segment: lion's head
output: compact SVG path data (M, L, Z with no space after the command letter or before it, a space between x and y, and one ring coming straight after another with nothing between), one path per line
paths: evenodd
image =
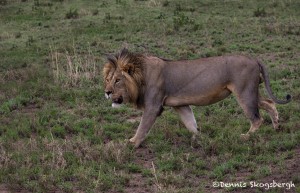
M108 62L104 66L103 70L104 82L105 94L106 98L111 98L112 102L112 107L117 107L123 103L131 103L139 107L138 102L141 90L144 83L143 78L143 71L142 67L143 59L143 55L129 53L127 49L123 49L122 51L115 55L109 56L107 58Z

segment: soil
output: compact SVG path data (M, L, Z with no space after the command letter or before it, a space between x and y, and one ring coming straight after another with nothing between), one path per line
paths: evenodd
M287 159L284 164L284 169L280 168L279 169L276 165L272 165L270 166L271 168L272 174L268 176L252 181L254 182L266 184L266 183L271 184L274 182L277 183L288 183L292 182L295 186L296 188L295 188L291 187L290 189L282 187L280 188L271 188L268 191L266 187L262 188L256 188L263 192L267 192L274 189L278 191L279 192L296 192L296 189L300 184L300 146L294 150L295 152L292 158L291 159ZM248 182L250 181L246 179L252 173L248 171L241 171L237 173L237 181L241 181ZM250 192L248 193L254 192L255 187L254 189L250 184L245 188L243 188L243 192ZM239 188L236 190L232 192L240 192Z
M233 192L244 192L249 193L256 192L258 189L262 192L266 192L272 190L279 192L296 192L296 189L300 184L300 145L294 150L295 152L292 158L286 160L284 169L280 169L275 165L270 165L272 173L269 176L254 180L252 180L258 183L265 183L272 184L273 180L277 183L287 183L292 182L297 187L295 188L291 187L290 189L282 188L270 188L268 191L264 188L255 188L251 187L249 177L252 174L251 171L243 170L237 172L235 177L234 182L246 182L247 186L244 188L236 188L230 191ZM125 192L135 193L152 192L159 192L160 188L159 184L153 183L149 183L149 177L143 177L141 173L137 173L132 175L132 179L130 179L129 186L125 188ZM153 167L154 167L153 163L155 159L155 154L144 147L143 147L136 150L134 162L135 163L147 169L154 171ZM202 178L200 175L199 179L192 179L195 181L200 182L207 185L204 188L204 192L217 192L226 191L225 189L213 187L213 180L210 179L204 176ZM152 177L155 182L154 172Z
M129 185L125 188L125 192L129 192L132 193L136 192L140 193L157 192L159 188L159 185L154 183L154 185L150 180L149 182L149 177L144 176L140 173L133 173L129 182ZM151 170L153 172L153 176L154 178L154 173L155 165L154 167L155 154L152 152L146 147L147 148L143 147L136 149L134 161L134 163L141 166L145 169Z
M137 149L136 148L135 156L133 162L141 166L146 169L151 170L153 177L145 176L141 173L132 173L129 183L124 192L133 193L139 193L158 192L161 190L161 186L155 182L155 167L154 163L155 159L155 153L150 151L147 147L142 147ZM293 157L285 161L285 168L281 169L275 166L276 165L271 166L272 174L266 177L260 179L256 179L255 182L262 183L272 183L274 179L275 183L288 183L292 181L295 184L296 188L292 188L288 189L284 188L276 188L277 192L289 192L293 193L297 191L296 189L300 184L300 145L295 150ZM252 173L246 170L242 170L236 173L235 182L248 182L247 188L237 188L229 192L244 192L249 193L256 192L257 188L251 188L249 184L248 176ZM220 188L216 188L212 186L212 182L208 177L203 176L198 179L192 179L195 181L200 182L208 185L204 186L204 192L220 192L224 189ZM10 193L9 187L4 184L0 184L0 193ZM26 193L29 191L23 190L17 190L16 192ZM266 192L269 190L262 188L258 188L262 192ZM148 179L153 178L153 181ZM270 189L274 191L274 188Z

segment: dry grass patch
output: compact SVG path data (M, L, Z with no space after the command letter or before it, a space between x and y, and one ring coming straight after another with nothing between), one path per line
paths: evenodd
M65 87L77 87L89 83L94 83L97 76L100 77L100 71L96 63L96 59L91 50L88 50L86 54L79 54L74 46L72 52L65 50L65 52L60 52L50 47L51 65L55 82L60 84Z

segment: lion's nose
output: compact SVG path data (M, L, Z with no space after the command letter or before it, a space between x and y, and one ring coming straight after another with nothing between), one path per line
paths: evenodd
M107 91L106 94L108 95L112 94L112 91Z
M105 96L107 99L111 98L112 92L113 91L105 91Z

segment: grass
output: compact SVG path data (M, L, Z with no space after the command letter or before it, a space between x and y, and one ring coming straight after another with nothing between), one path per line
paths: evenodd
M250 0L228 1L162 0L72 1L59 0L51 1L21 0L23 1L0 1L0 169L0 187L8 191L48 192L53 191L71 192L75 191L92 192L200 192L219 191L212 188L212 181L247 181L270 182L292 166L286 164L289 159L296 159L300 140L299 119L300 86L299 82L300 44L299 2L295 0L286 1L282 0L266 1ZM123 47L128 47L131 51L148 53L171 59L189 59L229 54L244 54L258 58L264 62L268 68L271 78L271 85L275 95L282 99L288 91L293 97L293 101L288 105L277 106L280 115L281 131L273 131L269 116L262 112L265 121L258 132L247 141L241 141L239 136L248 130L249 124L233 96L209 107L193 107L197 121L201 128L201 135L192 149L190 141L191 134L186 130L173 110L168 108L156 122L141 148L136 150L124 140L133 136L141 113L127 106L112 110L110 101L105 100L104 96L101 70L107 53L114 53ZM290 174L280 176L283 182L294 181L299 191L298 167L290 169Z

